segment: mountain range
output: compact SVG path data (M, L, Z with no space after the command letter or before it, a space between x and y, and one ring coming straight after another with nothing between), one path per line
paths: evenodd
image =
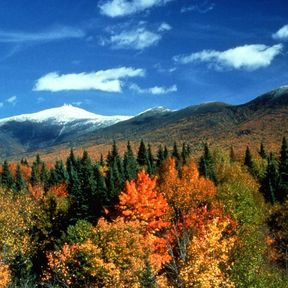
M27 153L34 153L38 150L53 149L57 150L57 147L84 147L102 144L110 144L113 139L120 141L138 141L142 139L151 143L173 145L174 141L190 143L195 150L199 149L203 142L211 142L216 146L227 147L232 145L237 148L244 145L255 145L263 142L272 147L278 143L282 137L288 134L288 86L283 86L258 97L247 103L240 105L232 105L220 102L213 102L190 106L186 108L174 111L161 107L149 109L133 117L129 116L106 116L98 115L70 105L65 105L61 107L46 110L35 113L16 116L0 119L0 159L18 156Z

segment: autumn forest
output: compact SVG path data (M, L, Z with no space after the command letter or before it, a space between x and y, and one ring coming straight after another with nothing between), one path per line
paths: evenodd
M94 161L86 151L77 157L72 148L66 161L56 160L53 165L46 163L38 154L33 161L23 158L19 163L4 161L1 168L0 215L0 287L84 287L208 287L274 287L288 287L288 198L288 141L284 138L274 153L265 150L265 142L252 153L247 145L246 153L235 153L232 146L229 152L213 148L204 143L201 157L194 155L189 145L175 143L173 147L160 146L156 150L142 140L137 149L133 149L128 141L125 153L120 153L114 141L109 153Z

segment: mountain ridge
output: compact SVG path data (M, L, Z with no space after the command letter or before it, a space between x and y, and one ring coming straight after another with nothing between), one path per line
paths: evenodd
M138 141L142 138L146 141L171 145L176 141L192 143L196 148L203 142L214 142L220 146L237 145L263 141L270 142L284 136L288 131L288 87L284 86L266 93L244 104L238 105L232 105L221 102L211 102L194 105L175 111L160 107L151 108L133 117L128 117L122 121L102 126L94 123L89 120L78 119L66 122L62 126L49 121L35 122L27 120L21 122L9 121L3 124L0 119L0 135L4 139L0 145L0 152L1 158L10 157L18 153L32 153L40 149L58 149L59 145L66 147L80 147L111 143L113 139L119 141ZM86 111L90 116L97 115Z

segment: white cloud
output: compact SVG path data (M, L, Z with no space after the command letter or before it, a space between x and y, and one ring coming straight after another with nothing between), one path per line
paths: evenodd
M130 90L131 90L137 93L142 94L150 94L154 95L167 94L175 92L177 92L177 86L175 85L173 85L169 87L156 86L149 88L144 89L139 87L137 84L134 84L130 85Z
M42 42L46 42L59 40L71 38L82 38L86 35L85 34L82 30L69 27L65 27L59 26L60 27L55 27L52 29L44 31L32 33L24 32L9 32L1 30L0 31L0 43L23 43Z
M275 33L271 36L275 39L278 40L288 40L288 24L286 25L281 28Z
M174 60L179 63L184 64L199 62L205 62L209 63L213 67L220 68L220 69L225 67L229 68L251 70L255 70L259 68L269 66L275 57L280 54L283 48L283 44L278 44L270 47L270 46L259 44L257 45L246 45L226 50L227 51L205 50L187 55L174 56Z
M163 33L172 29L170 25L164 22L163 22L156 31L149 30L145 27L146 23L144 22L139 22L136 28L130 30L126 30L119 32L118 26L115 31L112 29L107 32L113 34L109 38L105 39L104 38L100 39L100 45L110 45L114 49L125 49L142 50L152 46L157 45L162 38Z
M119 0L110 0L108 1L102 1L99 6L101 14L111 17L120 17L134 14L151 8L155 6L162 6L169 2L174 0Z
M142 27L138 28L139 29L128 31L124 31L119 34L115 35L112 35L108 41L112 46L113 48L120 49L129 49L142 50L145 48L155 45L160 41L162 35L149 31Z
M159 26L158 31L161 32L170 31L172 28L168 23L164 22Z
M83 72L78 74L66 74L60 75L56 72L50 73L38 79L33 89L35 91L48 91L55 92L69 90L98 90L108 92L122 92L123 79L127 78L136 77L143 77L145 74L145 70L141 69L137 69L129 67L121 67L117 68L88 73Z
M16 96L12 96L6 99L6 100L9 104L14 105L15 105L17 101L17 97Z

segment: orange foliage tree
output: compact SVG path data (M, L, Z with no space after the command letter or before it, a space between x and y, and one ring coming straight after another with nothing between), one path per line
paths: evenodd
M156 178L152 179L150 177L145 171L140 171L137 176L136 180L126 181L124 190L119 196L119 202L118 209L123 217L127 220L137 220L146 225L150 232L157 231L169 226L169 222L168 222L166 217L169 206L166 200L156 187Z
M184 214L188 213L191 208L195 208L208 203L212 200L216 193L216 188L212 181L199 176L199 172L195 163L191 161L186 165L182 167L179 173L176 168L175 158L168 158L164 164L160 173L158 184L159 185L159 189L163 194L167 200L169 204L173 209L175 214L177 214L173 216L185 215Z

